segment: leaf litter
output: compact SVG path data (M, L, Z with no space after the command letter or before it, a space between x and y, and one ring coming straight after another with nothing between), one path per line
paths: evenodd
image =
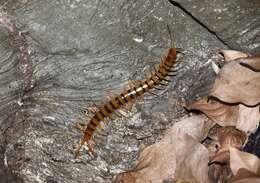
M196 110L201 112L201 114L194 114L175 123L165 134L160 141L145 148L140 154L135 167L131 170L118 174L113 182L134 183L160 183L165 181L169 181L179 183L220 183L224 182L231 183L260 183L260 159L254 155L242 151L243 146L245 145L250 134L254 133L259 126L260 114L260 57L233 50L223 50L224 64L222 68L216 69L217 75L213 86L208 96L203 97L186 105L186 109L190 111Z

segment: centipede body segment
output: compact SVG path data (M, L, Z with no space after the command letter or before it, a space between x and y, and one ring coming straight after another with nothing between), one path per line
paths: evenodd
M167 78L173 70L176 62L177 53L176 48L170 48L167 54L159 65L158 69L155 69L154 73L153 73L145 80L138 83L126 90L125 90L120 94L115 96L105 103L105 104L98 108L97 112L94 115L89 121L84 131L84 135L80 142L80 143L76 151L77 156L82 146L86 143L88 147L89 153L93 155L93 149L89 143L95 131L100 124L105 119L109 117L116 111L121 108L125 105L142 96L147 92L151 92L151 90L156 89L158 85L165 85L165 81L169 81Z

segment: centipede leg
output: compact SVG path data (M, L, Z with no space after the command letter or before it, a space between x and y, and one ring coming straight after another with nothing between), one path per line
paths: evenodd
M85 141L87 142L88 152L89 154L93 159L94 155L94 151L89 141Z
M96 115L94 114L97 112L97 108L95 107L89 107L85 109L84 112L85 115L88 116L88 114Z
M166 76L173 77L174 77L178 74L169 74Z
M92 157L94 157L94 151L89 141L89 139L88 141L85 137L83 138L82 138L78 147L75 152L75 158L78 157L80 150L85 143L87 143L88 151L89 155Z
M174 65L176 66L170 71L173 72L177 72L185 67L183 65L182 66L180 62L178 62Z
M75 152L75 158L77 158L79 154L79 152L82 147L85 143L86 139L85 141L85 138L82 138L78 147Z
M182 48L175 48L177 53L179 53L184 54L185 50Z
M168 82L171 82L171 80L165 78L161 80Z
M118 117L125 117L123 116L122 115L117 112L119 111L114 111L114 113L112 114L114 114ZM107 100L111 100L115 97L110 96L106 97L109 99ZM112 115L107 116L111 119L109 120L113 120Z
M98 127L95 133L96 137L101 136L106 136L106 125L110 122L106 121L103 121ZM94 136L93 137L94 139Z
M161 90L165 90L165 88L162 88L154 87L154 89Z
M148 91L148 93L149 93L158 97L159 97L159 95L151 91Z

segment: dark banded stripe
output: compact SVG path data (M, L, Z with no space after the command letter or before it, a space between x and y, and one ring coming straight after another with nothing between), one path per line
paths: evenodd
M113 106L110 102L110 100L106 105L109 109L109 110L113 112L115 110Z
M102 121L104 118L103 114L99 111L98 111L95 116L100 120L98 121Z
M133 89L134 93L133 98L134 100L138 95L138 88L134 87Z
M110 100L109 103L113 108L113 109L117 109L116 108Z
M91 132L89 128L87 128L84 132L84 134L90 136L91 138L92 134L92 130Z
M92 122L91 120L87 127L93 131L96 129L96 125L93 123Z
M145 80L145 84L148 85L148 89L152 89L152 88L147 80Z
M158 79L157 81L154 80L154 76L153 76L150 78L154 82L155 85L159 83ZM158 81L158 82L157 81Z
M121 95L120 94L122 101L123 99L125 104L127 102L126 98L125 98L123 92Z
M122 95L122 94L118 96L117 97L120 102L120 105L123 105L127 102L123 99Z
M121 106L124 105L124 104L122 100L119 99L122 97L117 97L119 96L115 97L116 102Z
M137 93L138 96L142 96L144 93L143 88L141 83L140 83L138 88L136 89ZM139 92L138 93L138 91L139 91Z
M103 106L100 111L101 111L103 115L107 117L108 115L109 117L110 113L106 108L107 107Z
M149 90L149 86L146 80L145 82L141 84L141 88L142 87L144 92L150 91ZM146 86L148 87L145 87Z
M172 63L171 62L166 60L166 61L162 63L171 68L172 67Z
M108 113L112 113L113 111L114 110L110 110L108 106L107 107L107 103L104 107L108 112Z
M164 76L159 72L155 72L155 74L160 80L164 79Z
M111 102L113 105L114 107L115 105L115 109L119 109L120 108L120 104L118 103L117 102L115 99L112 99Z
M100 121L95 115L91 120L93 124L94 123L96 125L97 125L101 122Z
M121 106L117 103L116 102L114 99L110 101L109 102L113 108L115 110L119 108Z
M125 92L123 94L126 101L127 102L131 101L132 100L130 96L129 97L129 93Z
M136 95L137 93L135 89L137 88L134 87L131 92L130 88L129 90L128 88L127 92L131 99L134 99L136 97L131 93L135 92Z

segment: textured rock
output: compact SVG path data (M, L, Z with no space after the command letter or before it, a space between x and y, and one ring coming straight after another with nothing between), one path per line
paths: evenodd
M0 88L0 122L1 126L0 157L0 175L5 175L5 182L82 182L111 182L114 174L131 167L138 154L139 149L154 142L164 130L183 114L183 109L177 104L183 100L191 100L200 95L205 95L210 87L214 78L214 74L210 67L212 61L219 61L217 51L225 48L229 45L238 45L252 52L258 50L257 43L251 44L250 39L243 39L231 34L227 36L227 42L222 41L181 9L166 1L98 1L77 1L25 0L23 1L0 1L2 8L0 17L11 21L17 28L13 32L2 22L0 26ZM92 102L101 103L105 101L106 91L113 91L120 92L129 80L145 79L145 72L151 71L154 65L158 63L163 55L170 46L170 37L167 24L174 35L174 41L177 47L183 48L185 54L180 56L180 62L178 74L166 89L157 97L146 95L144 105L136 104L133 110L127 114L128 118L118 118L108 125L107 135L97 137L95 149L96 157L92 160L84 150L82 160L74 159L74 151L82 135L74 126L77 121L85 122L85 117L81 112L84 108L93 106ZM213 11L213 3L221 6L218 2L201 4L197 2L189 2L202 7L208 4L208 12ZM260 31L257 27L242 25L238 30L246 29L250 32ZM211 22L206 15L200 22ZM235 9L228 10L230 14L238 15ZM244 41L254 46L244 47ZM259 19L256 12L254 19ZM226 27L230 24L226 21ZM221 36L226 34L222 31Z
M211 1L203 0L199 1L195 0L170 0L173 4L177 3L185 10L216 36L216 38L220 40L224 43L230 48L236 50L240 50L246 52L255 53L260 52L260 25L259 21L260 13L259 7L260 5L260 1L256 0L249 1L245 0L233 0L235 1L215 0Z

